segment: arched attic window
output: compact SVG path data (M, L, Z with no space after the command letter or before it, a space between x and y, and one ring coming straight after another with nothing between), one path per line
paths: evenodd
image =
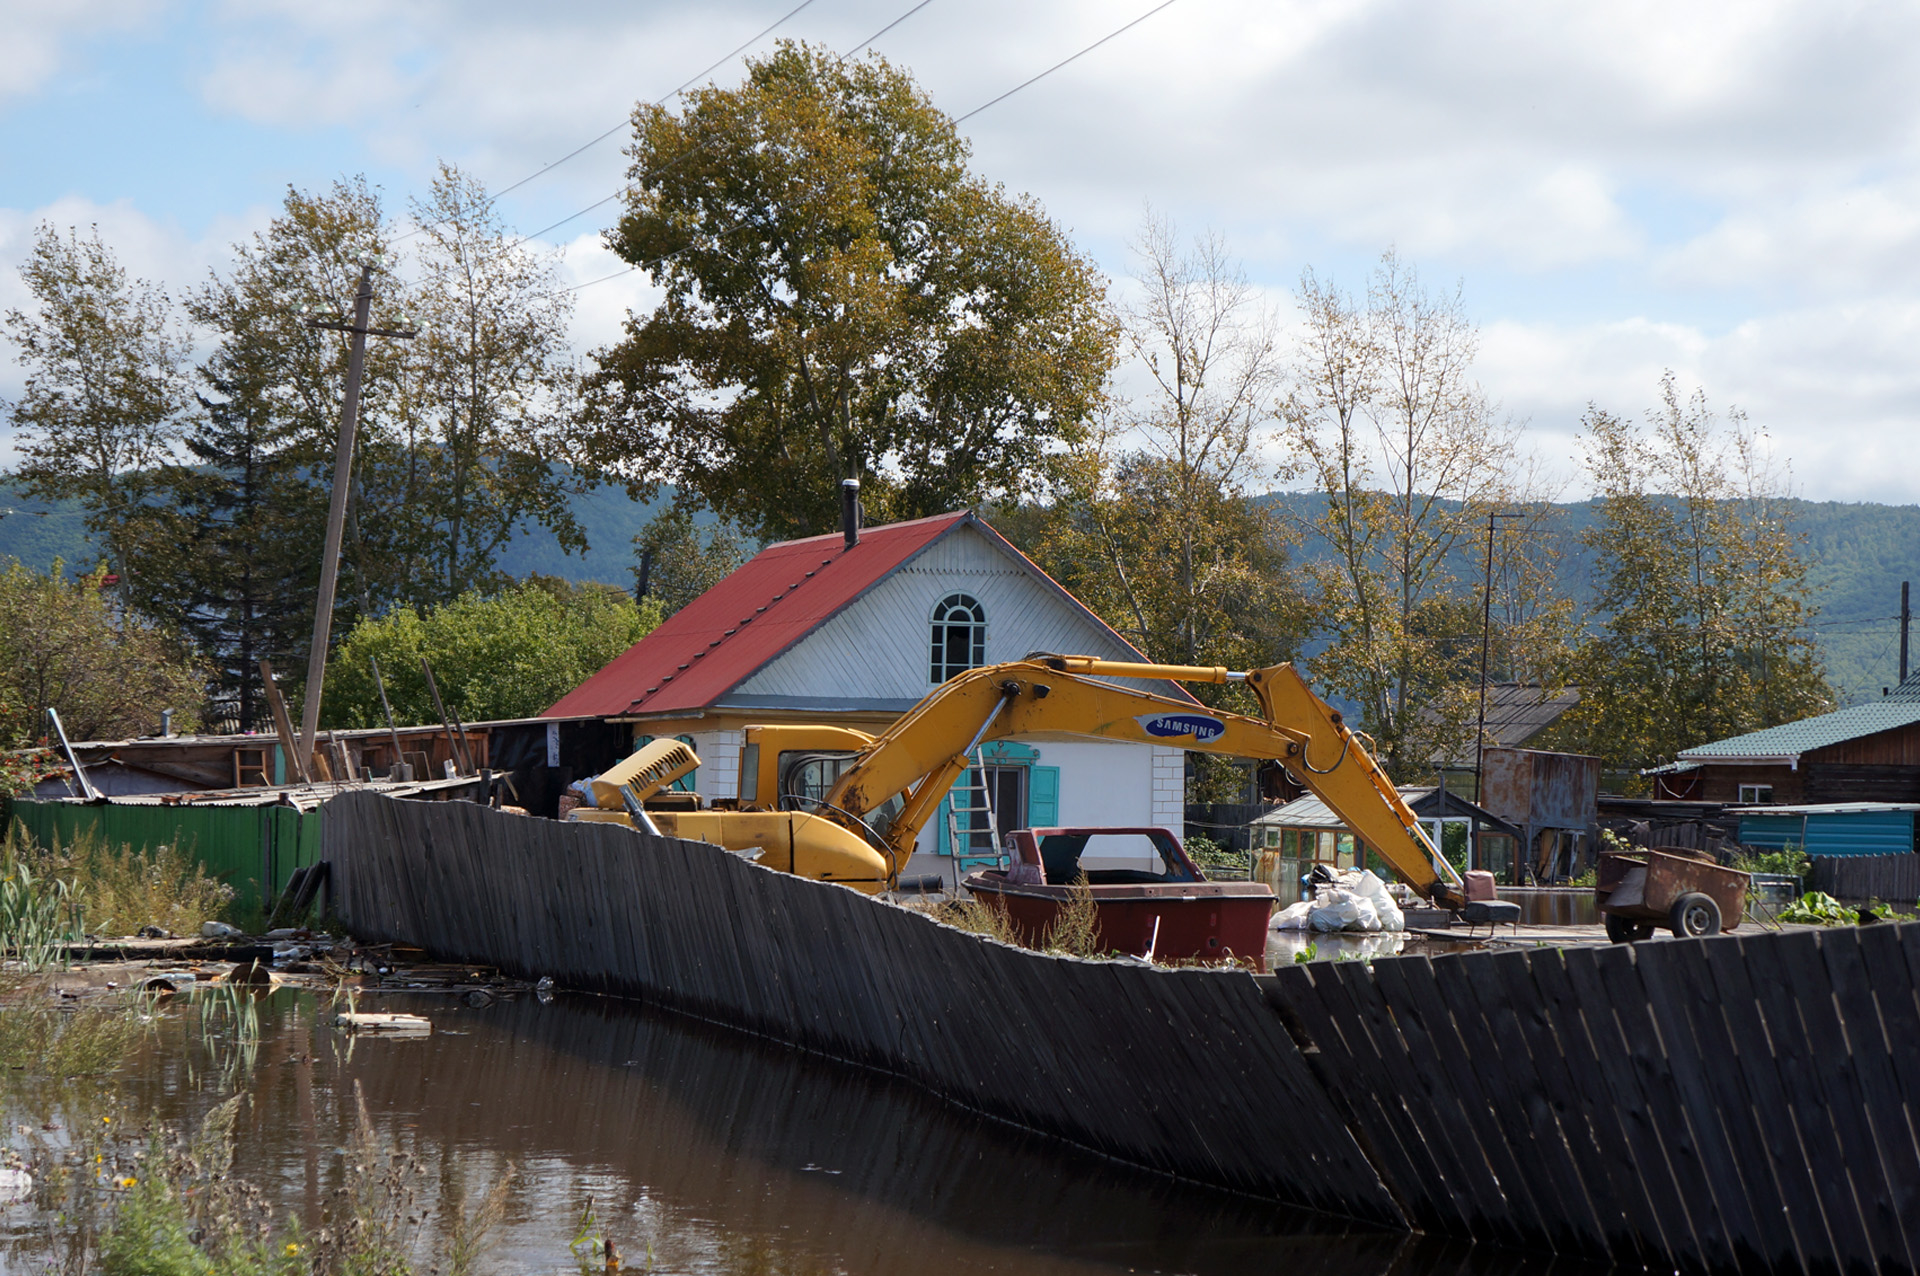
M983 665L986 622L985 611L976 599L966 593L952 593L943 598L932 611L930 680L936 685L966 670Z

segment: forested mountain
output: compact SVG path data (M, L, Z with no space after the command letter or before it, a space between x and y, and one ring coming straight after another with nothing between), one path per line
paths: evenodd
M1920 585L1920 506L1793 501L1797 524L1804 537L1819 638L1833 683L1849 704L1877 695L1897 677L1899 587L1903 579ZM666 492L649 504L634 503L618 488L607 486L573 498L573 510L591 546L584 554L569 555L545 531L524 532L513 540L500 562L501 569L517 577L536 571L577 581L596 580L631 587L632 539L671 498ZM72 566L91 566L99 552L89 542L78 505L34 502L0 483L0 558L14 557L41 570L58 556ZM1583 606L1590 600L1589 568L1578 537L1596 518L1592 502L1563 504L1560 533L1567 549L1561 564L1560 588ZM1317 496L1278 492L1269 499L1297 518L1311 518L1320 508ZM1455 574L1471 577L1472 564L1461 554ZM1920 668L1920 636L1916 636L1915 665ZM1304 546L1295 553L1308 559L1315 551Z

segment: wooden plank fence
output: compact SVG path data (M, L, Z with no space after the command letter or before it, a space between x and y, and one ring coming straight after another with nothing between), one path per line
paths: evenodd
M1920 1243L1920 979L1920 924L1567 950L1540 949L1296 966L1266 976L1061 958L998 945L841 888L774 873L712 848L603 825L549 823L462 804L419 804L352 792L328 804L325 833L341 917L361 938L407 940L440 955L653 1002L908 1079L949 1101L1145 1168L1368 1222L1622 1263L1701 1271L1913 1272Z
M1877 899L1909 911L1920 897L1920 853L1893 853L1881 855L1813 857L1809 886L1842 899L1853 900Z

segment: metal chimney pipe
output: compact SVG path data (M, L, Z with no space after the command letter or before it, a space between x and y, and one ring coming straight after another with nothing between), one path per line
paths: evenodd
M849 550L858 544L861 524L861 509L859 497L860 485L856 478L842 480L841 489L841 506L844 547Z

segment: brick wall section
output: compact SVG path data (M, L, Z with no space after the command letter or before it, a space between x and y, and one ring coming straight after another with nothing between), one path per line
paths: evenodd
M1185 818L1185 763L1184 750L1152 745L1152 822L1154 826L1182 830Z

